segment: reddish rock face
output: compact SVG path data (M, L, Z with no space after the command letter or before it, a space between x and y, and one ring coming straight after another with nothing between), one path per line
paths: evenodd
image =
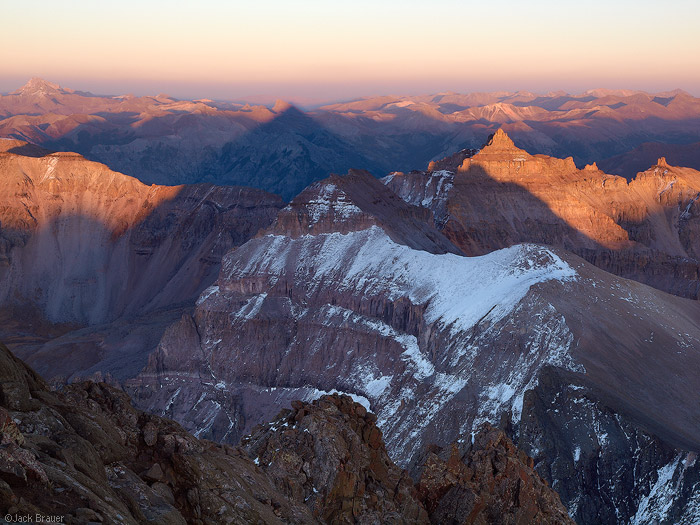
M320 519L328 523L388 523L395 516L400 516L400 523L428 523L427 513L417 499L413 483L408 474L393 463L384 446L381 430L375 425L376 416L347 396L325 396L311 404L296 401L292 403L293 410L284 410L273 422L255 428L251 434L243 439L242 446L267 473L282 492L298 501L304 501Z
M436 449L427 454L418 484L418 496L428 511L432 523L517 523L574 524L557 495L533 468L533 460L517 448L502 430L486 425L473 436L473 442L468 445L466 453L461 453L456 443L444 450Z
M0 152L0 171L4 180L0 193L0 223L0 303L30 301L41 309L50 321L95 324L193 299L215 278L220 258L227 250L251 237L275 215L282 202L273 196L254 190L234 187L196 186L181 187L145 186L136 180L74 154L58 153L36 158Z
M500 129L479 153L467 157L458 165L444 166L443 170L394 175L385 179L388 186L411 203L422 205L433 210L440 230L467 254L478 255L521 242L533 242L564 247L605 270L684 297L697 298L699 293L700 259L700 203L700 172L691 169L671 167L663 160L628 183L624 178L605 174L594 165L578 171L571 158L563 160L541 155L531 155L517 147ZM442 181L438 188L436 180Z
M168 324L179 318L184 308L191 308L200 292L212 283L218 274L221 258L231 247L240 245L270 224L283 204L279 197L249 188L203 185L172 187L146 185L73 153L58 153L35 157L0 151L0 307L3 319L10 317L11 323L3 323L3 334L11 333L13 345L48 378L68 378L74 374L113 373L118 377L136 374L145 365L145 355L154 348ZM63 324L63 332L80 327L91 327L44 345L30 338L52 330L40 328L46 323Z

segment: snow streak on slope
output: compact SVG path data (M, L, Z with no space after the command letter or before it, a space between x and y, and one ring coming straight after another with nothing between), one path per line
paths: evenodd
M511 311L534 284L554 279L563 281L575 278L575 271L550 250L532 245L519 245L479 257L468 258L450 254L437 255L415 250L393 242L382 229L374 226L366 230L345 234L335 233L291 239L287 237L271 235L250 241L234 259L227 258L222 273L226 281L238 280L246 276L266 274L271 278L271 285L291 265L294 269L294 282L310 295L331 281L339 292L366 296L385 295L391 300L407 296L413 304L427 304L426 321L457 332L467 330L487 315L492 322L497 322Z
M366 397L387 437L387 443L399 462L406 461L421 447L424 431L456 408L450 402L466 388L470 391L459 401L464 412L454 431L469 432L479 421L496 421L503 411L519 417L524 391L534 386L538 369L548 364L584 372L567 354L573 339L564 320L549 304L531 303L522 308L520 304L534 285L553 280L564 282L576 279L576 272L552 251L536 245L519 245L479 257L467 257L450 254L437 255L395 243L379 226L343 234L335 232L293 237L270 235L254 239L226 257L218 285L205 291L198 308L220 310L228 303L235 314L228 318L232 324L249 323L258 315L265 319L277 316L282 304L296 324L319 327L318 337L298 342L295 336L289 344L303 353L305 386L325 390L332 388ZM523 341L523 350L513 351L501 338L500 324L524 308L540 313L538 327ZM409 327L405 317L393 317L391 306L367 307L372 303L379 305L411 304L421 321ZM380 355L363 344L338 349L335 334L349 332L383 351ZM479 350L503 348L503 356L492 360ZM219 340L219 335L204 333L203 341ZM317 353L324 364L322 369L313 368ZM265 298L282 296L267 309ZM329 388L328 374L338 378Z
M325 217L332 213L333 217L339 220L346 220L354 216L361 214L362 210L353 204L345 192L339 189L334 184L325 184L321 189L317 197L306 203L306 207L309 213L311 224L319 222L321 218ZM290 209L289 205L286 209Z
M438 170L416 177L412 174L402 177L412 179L413 183L407 181L399 185L391 185L397 174L391 174L380 180L386 185L390 187L406 202L413 205L427 208L433 211L435 223L438 227L443 227L448 218L447 207L447 200L454 183L454 172L446 170Z
M685 470L695 465L697 453L681 453L669 463L658 470L656 481L648 493L639 503L636 514L631 520L631 525L641 525L651 523L669 523L668 514L678 496L682 493ZM683 524L697 524L700 520L700 487L694 485L690 491L693 496L684 510L683 517L676 523Z

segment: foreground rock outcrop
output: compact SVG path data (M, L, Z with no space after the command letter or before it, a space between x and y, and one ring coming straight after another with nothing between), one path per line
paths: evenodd
M292 410L285 410L271 423L257 427L241 444L272 478L276 486L289 497L297 501L303 501L324 521L330 523L428 523L428 516L418 499L411 478L391 461L384 445L381 431L375 424L377 417L347 396L325 396L311 404L292 402Z
M557 524L574 523L561 503L558 496L535 471L533 460L515 446L502 430L486 425L472 437L473 442L468 444L466 453L461 452L457 443L443 450L435 447L427 454L418 486L419 497L429 512L431 523L470 523Z
M4 347L0 346L0 425L2 444L0 448L0 508L4 514L64 516L64 522L77 523L97 522L138 524L215 523L315 523L307 508L280 495L263 472L239 449L196 439L174 422L135 410L125 394L104 384L86 383L70 385L59 393L49 391L45 383Z
M417 490L408 474L391 461L384 446L381 432L375 425L376 417L346 396L325 396L312 404L296 402L271 423L256 428L240 448L198 440L173 421L134 410L126 394L104 384L86 383L69 385L60 392L51 392L36 374L0 344L0 511L5 515L62 517L64 523L246 523L361 523L425 524L430 523L511 523L506 514L498 516L502 506L512 514L536 517L557 516L559 521L540 521L544 523L571 523L555 492L543 485L538 475L525 466L529 461L500 432L490 429L477 435L468 465L483 464L482 455L508 467L501 473L481 467L469 477L471 500L477 500L479 509L468 518L445 509L430 520L422 502L453 507L454 494L441 495L450 478L439 475L442 486L435 488L437 469L434 458L426 469L430 478ZM505 491L491 495L494 478Z
M285 410L271 423L257 427L241 444L273 479L278 489L297 500L303 499L316 515L331 523L432 523L441 524L518 523L573 524L558 496L533 469L533 460L517 449L501 430L485 425L476 434L464 453L458 453L458 445L453 443L451 456L445 461L439 447L431 447L426 454L419 483L414 486L411 478L391 461L384 446L381 430L375 425L376 416L348 396L335 394L311 403L294 402L291 410Z

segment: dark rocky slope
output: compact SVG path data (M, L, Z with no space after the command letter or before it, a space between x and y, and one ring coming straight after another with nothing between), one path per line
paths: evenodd
M503 435L489 429L478 435L458 479L461 488L466 482L471 490L443 495L447 477L435 486L436 463L431 455L430 478L417 491L407 473L396 467L387 455L375 417L346 396L326 396L312 405L299 402L245 440L245 449L195 439L175 422L135 410L125 394L104 384L86 383L69 385L60 392L51 392L37 375L0 344L0 512L14 516L58 516L65 523L246 523L272 524L277 523L398 523L404 524L455 523L510 523L533 517L542 523L571 523L557 496L528 466L533 462L517 451ZM441 514L430 522L422 501L428 499L441 508L443 499L462 513ZM494 480L500 489L497 496L492 495Z
M0 345L0 412L2 436L0 451L0 508L4 514L65 516L65 522L79 523L98 522L135 524L146 523L315 523L308 509L281 496L267 477L241 450L195 439L175 422L136 411L124 393L103 384L85 383L71 385L60 392L51 392L43 381L4 347Z

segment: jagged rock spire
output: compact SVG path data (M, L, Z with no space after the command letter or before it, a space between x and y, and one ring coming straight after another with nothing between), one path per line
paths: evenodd
M513 142L507 134L502 128L499 128L494 134L490 136L486 146L491 146L496 147L500 149L508 149L516 147Z

